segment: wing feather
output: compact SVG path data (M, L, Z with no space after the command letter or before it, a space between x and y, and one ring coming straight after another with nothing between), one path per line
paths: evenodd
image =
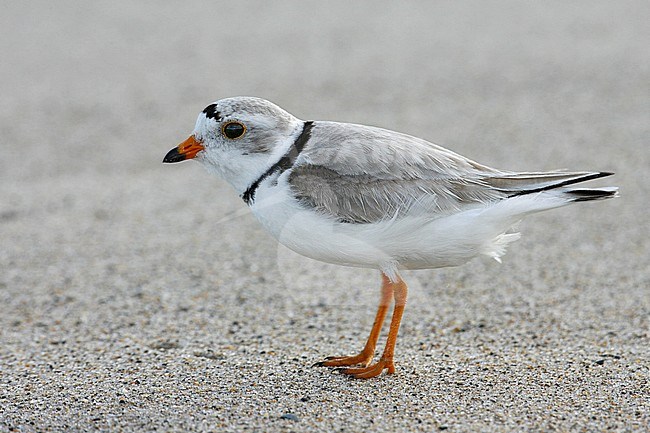
M369 223L414 214L437 218L448 214L498 201L508 197L562 186L607 175L593 172L566 172L518 173L499 170L482 165L442 147L418 138L388 130L368 126L330 122L314 122L310 140L288 174L288 181L294 194L303 204L342 222Z

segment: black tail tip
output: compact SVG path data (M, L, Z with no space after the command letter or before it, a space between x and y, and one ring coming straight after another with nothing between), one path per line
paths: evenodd
M604 187L606 188L590 189L573 189L566 192L571 196L571 200L575 202L598 200L606 199L616 197L619 195L617 187Z

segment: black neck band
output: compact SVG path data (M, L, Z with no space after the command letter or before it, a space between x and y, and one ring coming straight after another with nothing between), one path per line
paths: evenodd
M274 164L256 180L251 184L245 192L241 194L241 197L249 206L254 200L255 193L261 182L267 177L279 170L280 174L288 169L292 167L310 137L313 124L312 120L304 122L302 131L300 134L292 144L287 152L279 161Z

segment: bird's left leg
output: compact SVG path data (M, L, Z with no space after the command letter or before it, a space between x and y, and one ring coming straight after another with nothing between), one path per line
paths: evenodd
M356 378L371 378L379 375L385 369L387 369L387 373L391 374L395 372L395 368L393 359L396 342L401 320L406 302L408 290L406 283L399 277L395 283L391 283L393 287L395 301L395 305L385 348L383 353L378 362L363 368L342 368L340 372Z
M382 278L381 297L379 305L371 331L367 341L362 351L356 355L350 356L327 357L325 361L319 362L313 365L316 366L337 367L344 366L361 365L366 366L370 364L374 355L376 345L389 307L393 297L393 286L388 277L382 271Z

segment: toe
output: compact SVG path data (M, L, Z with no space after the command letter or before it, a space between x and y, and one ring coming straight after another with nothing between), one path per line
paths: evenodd
M362 352L362 353L352 356L326 357L324 361L317 362L312 366L323 367L344 367L348 366L361 365L366 366L371 362L372 358L372 354L367 354Z
M337 370L341 373L348 375L355 378L365 379L375 377L381 374L384 369L389 368L390 373L390 367L388 366L386 361L380 361L367 367L361 368L342 368Z

